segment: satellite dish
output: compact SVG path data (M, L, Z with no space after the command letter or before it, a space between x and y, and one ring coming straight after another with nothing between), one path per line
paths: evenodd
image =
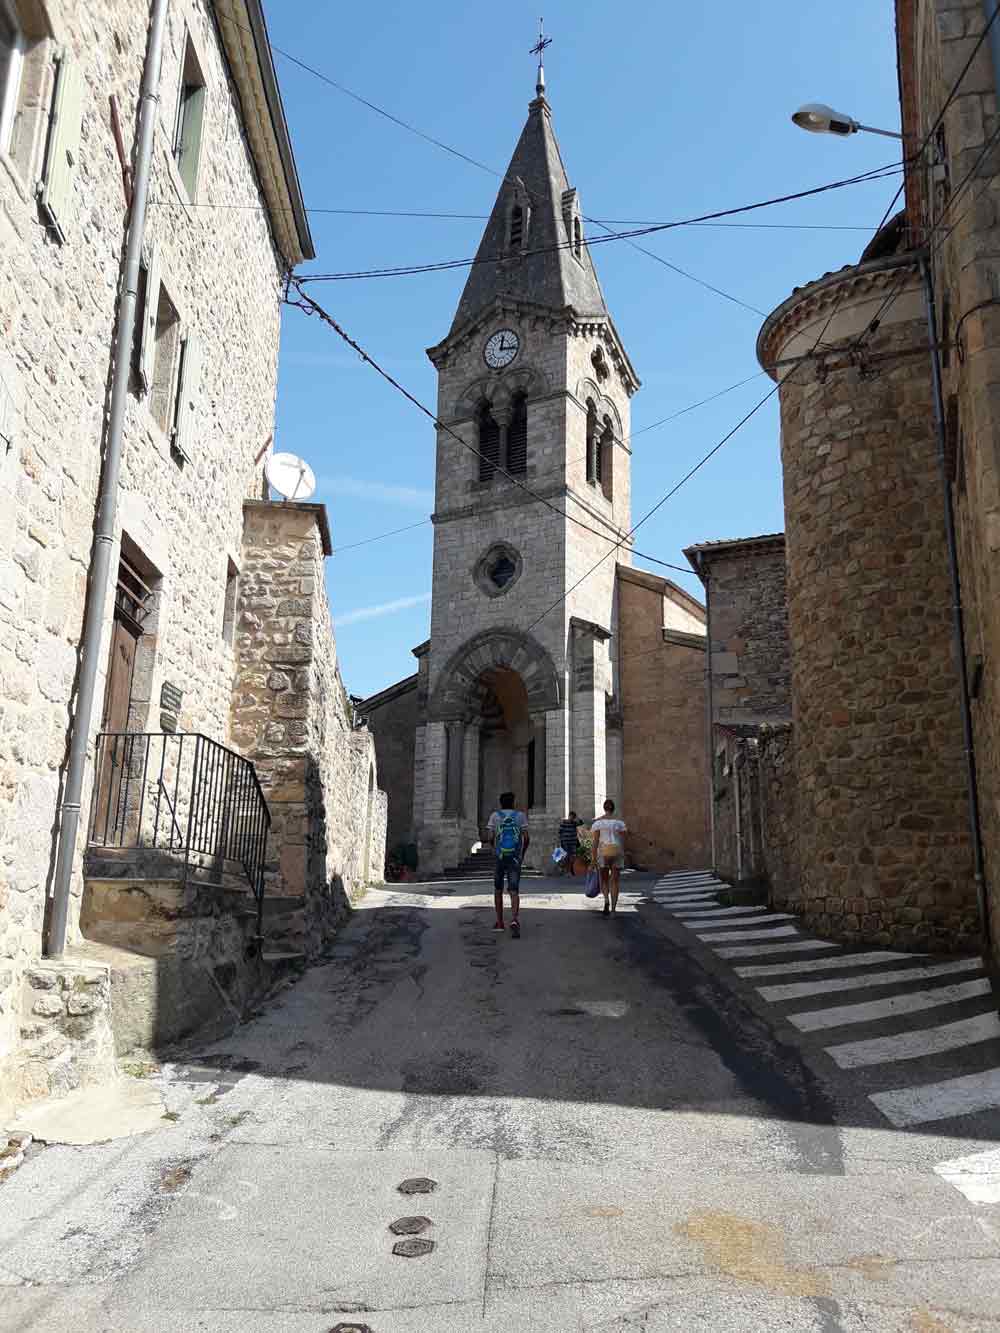
M283 500L306 500L313 495L316 489L316 482L314 474L310 466L297 456L286 452L279 452L271 454L265 463L265 476L271 488L279 494Z

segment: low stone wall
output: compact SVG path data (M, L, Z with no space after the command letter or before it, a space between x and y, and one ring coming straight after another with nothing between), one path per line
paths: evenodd
M266 894L301 900L305 916L304 948L310 959L320 956L365 884L382 880L385 856L385 797L378 789L373 738L366 727L355 725L353 710L339 671L323 565L330 548L324 506L314 504L251 502L246 503L236 643L237 667L232 706L232 733L236 744L255 764L273 818L266 881Z
M778 909L796 911L800 902L800 889L797 832L797 789L794 761L794 731L791 723L775 723L761 727L758 739L758 754L761 808L762 858L770 905Z
M18 1007L20 1045L9 1064L3 1084L4 1094L13 1102L54 1095L59 1096L114 1077L116 1070L110 1011L111 986L109 968L70 958L61 962L43 960L23 969Z

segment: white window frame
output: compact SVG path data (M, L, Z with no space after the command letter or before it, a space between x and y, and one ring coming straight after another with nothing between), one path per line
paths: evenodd
M23 71L24 55L26 48L26 35L15 8L11 0L0 0L0 11L14 29L14 41L9 76L0 96L0 153L8 154L9 150Z

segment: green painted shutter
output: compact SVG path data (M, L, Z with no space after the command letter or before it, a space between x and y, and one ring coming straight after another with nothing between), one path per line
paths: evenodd
M41 206L59 241L65 242L74 205L74 184L78 167L84 84L82 72L65 53L58 61L53 97L49 147L39 188Z
M171 446L188 461L192 457L195 414L195 405L199 390L201 370L202 352L200 339L195 334L188 334L182 345L177 400L177 410Z
M155 240L150 245L146 276L144 309L136 309L136 319L142 321L139 361L139 376L144 394L149 393L152 387L156 342L156 325L160 294L161 274L161 263Z
M185 85L181 90L181 111L179 140L176 152L178 169L190 200L195 202L205 101L205 87L196 85Z

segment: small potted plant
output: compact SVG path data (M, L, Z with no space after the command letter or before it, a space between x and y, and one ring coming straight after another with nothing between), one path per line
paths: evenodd
M593 841L591 832L581 830L578 834L577 850L573 859L573 875L585 875L593 863Z

